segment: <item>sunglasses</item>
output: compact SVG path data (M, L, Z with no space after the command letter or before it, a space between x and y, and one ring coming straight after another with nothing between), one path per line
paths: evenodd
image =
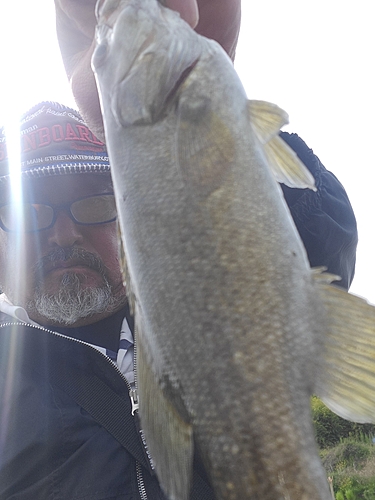
M58 212L62 210L66 212L69 216L76 224L85 225L91 225L108 223L114 221L117 215L114 193L105 193L101 194L91 195L77 200L69 204L56 205L36 203L9 203L0 205L0 226L4 231L11 232L35 232L51 228L55 224Z

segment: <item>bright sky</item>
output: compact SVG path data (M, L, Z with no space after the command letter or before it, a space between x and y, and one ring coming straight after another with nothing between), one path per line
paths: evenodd
M358 0L354 3L344 0L316 0L312 2L297 0L243 0L243 21L235 66L250 98L273 101L289 113L290 123L286 130L297 132L322 160L323 164L337 176L347 190L357 217L360 238L356 276L351 291L375 303L375 242L372 218L375 213L373 136L375 109L375 74L372 63L375 44L375 32L373 25L372 1ZM2 77L0 81L0 123L8 115L15 116L41 100L54 100L74 107L74 101L69 89L61 61L55 34L53 0L19 0L12 2L1 0L2 24L0 32L0 42L2 49Z

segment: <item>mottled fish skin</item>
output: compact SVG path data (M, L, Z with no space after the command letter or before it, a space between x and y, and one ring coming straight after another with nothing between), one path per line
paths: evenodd
M99 88L125 255L135 304L139 356L140 416L161 483L172 499L185 500L189 495L192 442L200 452L217 500L327 500L331 499L325 473L318 458L310 412L310 399L320 367L318 363L325 331L325 312L304 249L252 123L247 97L228 57L217 44L195 34L176 14L152 0L107 0L98 9L97 48L92 61Z

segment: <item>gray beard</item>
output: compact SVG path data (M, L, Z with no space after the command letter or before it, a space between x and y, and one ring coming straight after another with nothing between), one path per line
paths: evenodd
M106 270L101 260L96 256L82 249L72 247L68 248L57 248L48 255L42 258L36 265L34 270L35 280L35 287L33 296L26 306L27 313L35 313L53 322L68 326L73 324L79 320L87 317L105 312L111 313L116 311L124 301L123 296L115 296L108 280ZM44 284L44 270L46 266L55 261L66 261L70 259L77 259L82 263L99 272L102 278L103 284L97 287L82 287L81 280L83 275L69 271L63 274L59 290L52 294L45 293Z
M73 324L79 320L105 311L110 313L115 311L124 299L115 297L112 293L112 289L107 280L99 287L88 287L82 288L79 274L68 272L63 275L60 288L55 294L51 295L45 293L40 286L35 291L33 299L29 301L26 307L27 311L34 312L43 317L54 322L68 326Z

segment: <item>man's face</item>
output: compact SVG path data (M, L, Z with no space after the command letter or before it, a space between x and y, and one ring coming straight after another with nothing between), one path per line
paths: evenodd
M118 257L118 245L116 221L101 224L83 225L75 223L64 210L58 210L55 224L51 228L29 233L7 232L0 229L0 258L1 288L15 305L23 306L33 320L43 324L79 326L95 322L113 313L125 304L126 298ZM112 192L112 186L108 175L85 174L79 175L51 176L28 181L24 194L24 201L57 205L68 204L87 196ZM85 308L94 309L84 317L78 317L75 311L68 323L49 312L51 300L60 315L65 303L78 302L68 307L79 311ZM103 303L102 293L111 297L107 305L100 307L98 303Z

